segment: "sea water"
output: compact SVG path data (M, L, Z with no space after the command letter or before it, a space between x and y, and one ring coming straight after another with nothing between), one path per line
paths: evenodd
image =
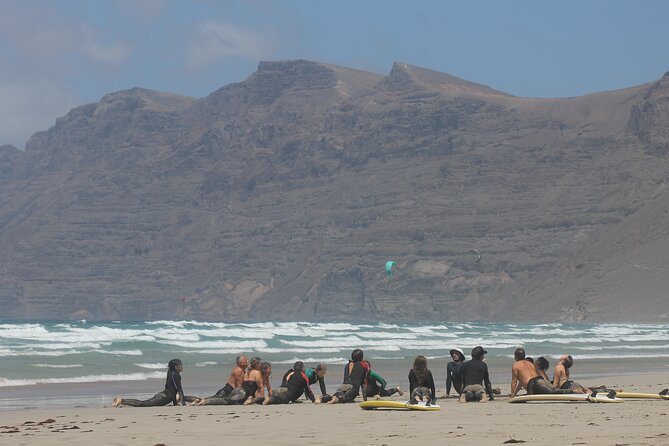
M561 354L571 354L582 376L635 373L640 371L669 372L669 325L629 324L515 324L449 323L430 325L325 323L293 322L234 323L185 321L123 322L94 322L80 321L63 323L0 323L0 408L45 406L49 396L62 402L65 396L71 397L67 404L98 404L98 399L122 391L149 396L162 389L167 363L172 358L180 358L185 366L184 383L191 383L185 388L204 392L222 387L237 355L258 356L273 364L273 382L277 385L283 372L299 359L309 366L322 362L328 363L331 386L340 383L340 365L346 363L353 349L362 348L375 369L379 370L390 383L406 384L404 379L416 355L425 355L436 379L439 383L452 348L462 348L468 356L473 347L481 344L488 352L486 360L498 379L505 379L516 347L523 346L532 357L545 356L554 365Z

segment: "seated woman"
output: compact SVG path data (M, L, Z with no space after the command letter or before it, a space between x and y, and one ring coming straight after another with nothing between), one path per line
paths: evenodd
M296 401L304 392L313 403L316 400L309 386L309 380L304 371L304 365L302 361L298 361L294 363L292 371L284 375L284 379L282 384L279 388L275 389L271 396L264 399L263 405L274 404L288 404Z
M401 396L403 395L403 392L399 386L390 389L386 389L387 383L384 378L379 375L375 370L371 369L371 363L368 361L363 361L368 364L369 370L369 375L367 389L366 393L367 397L385 397L390 396L397 393Z
M424 398L429 404L436 403L436 394L434 380L431 372L427 367L427 360L425 356L420 355L415 358L413 368L410 370L409 375L411 402L413 404L417 404L419 400L423 402Z
M183 366L181 360L177 359L172 359L168 364L167 376L164 390L158 393L151 398L146 400L126 399L119 397L114 398L112 405L114 407L120 407L124 405L135 407L145 407L164 406L172 402L175 406L178 405L178 398L182 405L186 405L182 387L180 374L183 370Z

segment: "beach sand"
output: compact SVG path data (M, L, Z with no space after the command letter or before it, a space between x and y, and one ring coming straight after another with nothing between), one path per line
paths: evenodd
M549 445L669 445L669 434L666 427L669 411L669 401L659 400L627 401L621 404L571 403L542 403L508 404L505 396L509 391L509 381L500 385L503 395L488 403L459 403L454 398L438 400L443 410L431 412L407 411L363 411L357 404L315 405L308 402L281 406L228 406L136 408L129 407L65 408L0 411L0 445L50 445L54 444L85 445L95 444L114 445L141 444L147 445L226 444L250 442L268 445L341 445L346 444L369 445L404 445L410 443L425 445L496 445L521 442ZM623 388L628 391L657 392L669 386L669 376L662 374L638 374L608 377L594 381L581 381L587 385L606 385Z

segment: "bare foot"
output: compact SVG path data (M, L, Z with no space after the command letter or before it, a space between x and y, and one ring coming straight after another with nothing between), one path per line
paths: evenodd
M119 397L115 397L113 400L112 405L112 407L118 407L122 406L123 402L123 399Z
M249 405L253 404L253 399L250 398L246 400L243 404L245 405Z
M397 392L399 396L403 396L404 392L402 390L399 385L396 387L397 391Z
M265 398L263 402L261 403L264 405L268 405L269 403L269 398Z
M321 398L322 397L319 397L315 399L314 404L320 404L322 403Z
M489 401L489 397L488 395L484 393L481 398L480 403L487 403Z
M333 396L331 400L327 403L330 404L334 404L339 402L339 401L338 397L334 396Z
M459 400L460 403L466 403L466 397L464 393L460 395Z

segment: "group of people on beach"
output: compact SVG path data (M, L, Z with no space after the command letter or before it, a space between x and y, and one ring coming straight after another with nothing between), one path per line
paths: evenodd
M273 389L270 383L272 365L258 357L238 356L225 385L209 397L185 396L181 382L182 363L178 358L169 361L165 389L147 400L114 398L112 406L117 407L124 405L138 407L163 406L169 403L187 405L289 404L295 402L303 395L315 404L326 403L332 404L353 402L360 393L365 401L371 397L380 398L404 393L400 387L387 388L387 383L379 373L372 368L361 349L354 349L343 371L343 382L332 395L328 394L324 379L328 369L326 364L321 363L313 367L306 367L302 361L296 361L290 369L283 374L280 387ZM535 360L526 356L524 348L517 348L514 355L515 361L512 367L511 398L523 387L530 394L587 393L591 391L569 380L569 370L573 363L572 356L563 355L555 368L553 381L549 380L546 371L550 364L543 356ZM485 402L493 399L498 390L492 388L487 365L483 359L487 352L481 345L471 350L471 359L466 361L464 352L459 347L450 351L452 361L447 364L446 399L450 396L451 388L459 395L459 402ZM408 375L409 383L410 403L432 405L436 403L436 390L432 372L428 369L426 356L418 355ZM309 386L319 382L321 395L316 397Z

